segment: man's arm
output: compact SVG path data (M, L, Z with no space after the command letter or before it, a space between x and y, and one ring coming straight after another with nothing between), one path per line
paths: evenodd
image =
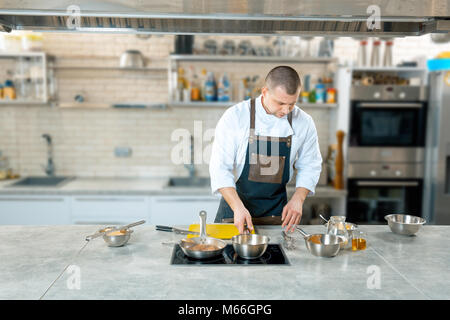
M240 143L240 139L242 134L241 129L238 125L239 122L229 108L224 114L219 121L216 127L215 134L210 161L209 169L211 180L212 194L221 194L232 210L234 214L234 223L240 233L244 233L244 223L247 223L248 229L253 230L253 227L250 214L243 204L236 191L235 186L235 178L233 172L234 167L237 160L237 154Z
M303 204L310 190L302 187L298 187L290 200L287 205L283 208L282 217L282 227L288 226L286 230L293 232L295 229L295 225L299 224L302 216L302 210Z
M252 219L250 213L245 207L238 195L235 188L231 187L220 188L219 191L234 213L234 224L238 229L240 234L244 233L244 223L246 223L249 230L252 231L253 229Z
M287 231L294 231L296 223L299 224L302 216L302 210L303 204L308 194L314 194L315 187L319 179L322 165L322 159L319 148L317 132L312 118L310 118L310 123L308 127L305 141L298 152L298 159L295 161L294 166L297 170L296 183L296 191L286 206L283 208L282 217L283 222L282 227L287 226Z

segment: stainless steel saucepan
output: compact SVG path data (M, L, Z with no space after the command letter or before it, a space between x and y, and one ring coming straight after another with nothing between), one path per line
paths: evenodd
M340 249L340 244L338 236L327 234L314 234L310 235L297 226L296 230L300 232L304 236L306 246L309 252L316 256L323 257L333 257L337 255Z
M225 241L207 236L206 231L206 215L207 215L205 211L201 211L199 214L200 218L200 236L187 239L183 239L178 242L183 252L189 257L197 259L206 259L221 255L226 245Z

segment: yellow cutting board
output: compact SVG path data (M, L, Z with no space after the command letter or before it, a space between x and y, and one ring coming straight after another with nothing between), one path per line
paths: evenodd
M207 224L206 227L206 232L210 238L211 237L221 239L230 239L234 236L239 234L239 232L237 228L232 224ZM198 224L191 224L188 230L191 231L196 232L200 232L200 225ZM197 237L197 235L187 235L187 238ZM255 233L254 228L251 233L253 234Z

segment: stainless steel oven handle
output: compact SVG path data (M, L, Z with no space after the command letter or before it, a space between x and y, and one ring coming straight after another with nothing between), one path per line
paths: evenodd
M357 186L389 186L387 187L394 186L415 187L419 186L419 183L415 181L358 181L356 182Z
M422 108L424 104L418 103L398 103L394 102L384 103L373 103L367 102L365 103L359 103L358 106L365 108Z

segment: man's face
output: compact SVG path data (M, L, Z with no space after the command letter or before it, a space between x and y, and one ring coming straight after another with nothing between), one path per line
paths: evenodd
M272 89L270 89L264 86L261 91L263 98L263 105L268 113L280 118L284 117L292 111L299 96L300 87L294 95L288 95L283 87L279 86Z

